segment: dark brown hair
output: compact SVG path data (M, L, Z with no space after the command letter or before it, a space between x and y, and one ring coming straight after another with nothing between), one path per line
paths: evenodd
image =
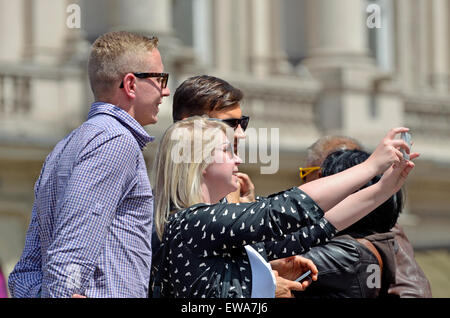
M176 90L173 99L173 107L172 114L174 122L181 120L188 117L195 116L209 115L210 112L223 109L234 106L242 100L243 94L241 90L233 86L224 80L212 76L204 75L199 76L190 77L181 84Z

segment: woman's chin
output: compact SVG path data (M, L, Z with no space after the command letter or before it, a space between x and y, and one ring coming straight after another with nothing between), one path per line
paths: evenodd
M227 188L227 195L231 193L233 193L237 191L238 189L239 191L239 186L236 182L232 181Z

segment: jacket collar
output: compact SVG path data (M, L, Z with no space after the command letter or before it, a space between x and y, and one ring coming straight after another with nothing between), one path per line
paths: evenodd
M101 114L106 114L111 116L115 118L131 132L136 139L141 149L141 150L145 147L147 143L151 142L156 138L149 135L145 130L135 119L122 109L112 104L107 103L103 102L94 102L92 105L88 115L88 119L89 119L96 115Z

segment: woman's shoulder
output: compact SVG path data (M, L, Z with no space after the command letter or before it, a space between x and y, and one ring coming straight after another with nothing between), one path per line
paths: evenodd
M308 195L297 187L296 186L290 188L267 195L266 197L262 196L257 196L256 198L259 200L270 199L282 196L282 197L295 196L299 196L303 198L309 197L308 196Z
M209 204L203 203L199 203L186 208L182 209L172 212L169 217L168 220L169 223L174 223L182 221L182 220L190 214L196 215L197 214L204 211L206 211L212 206Z

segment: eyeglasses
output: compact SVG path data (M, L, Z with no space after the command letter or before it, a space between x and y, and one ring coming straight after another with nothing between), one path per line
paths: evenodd
M236 130L239 125L240 125L243 131L245 131L248 125L249 121L249 116L243 116L240 118L232 118L226 119L210 118L210 120L216 121L220 121L226 124L232 128Z
M162 89L166 88L167 86L169 75L169 73L145 73L139 72L137 73L132 73L135 77L140 78L158 78L158 82L160 83ZM122 80L120 87L118 88L124 88L124 84Z
M300 175L300 177L303 181L305 177L315 171L317 171L321 169L322 168L315 166L317 167L310 167L302 168L304 167L299 167Z

